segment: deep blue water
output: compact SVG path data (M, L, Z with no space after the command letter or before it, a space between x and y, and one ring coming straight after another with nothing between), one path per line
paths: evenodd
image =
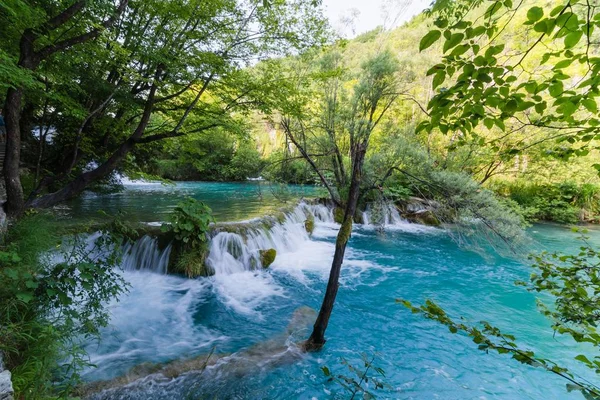
M413 314L394 300L402 298L418 304L432 298L454 317L462 316L473 322L485 320L516 336L519 344L586 374L572 358L584 348L562 337L554 337L549 322L536 310L536 296L513 284L515 280L526 279L530 272L526 261L502 257L496 254L480 254L460 248L446 231L432 228L424 229L406 225L382 232L357 226L350 241L337 300L327 333L327 342L323 350L274 368L257 364L241 373L227 374L227 365L217 372L114 393L106 398L328 399L349 397L342 387L327 380L320 368L326 366L335 373L351 374L340 362L342 357L361 369L361 354L375 355L375 365L385 370L386 389L373 391L379 398L418 399L579 399L582 395L566 392L564 380L543 370L520 364L504 355L482 353L467 337L452 334L443 326ZM86 373L87 380L110 379L145 361L160 362L206 354L214 347L215 354L232 353L269 339L284 331L294 310L301 306L319 307L330 267L336 230L332 224L318 225L314 237L288 253L278 254L275 264L265 271L240 273L195 280L143 272L125 273L132 286L131 293L113 306L111 327L104 332L102 343L88 347L98 368ZM579 246L577 236L565 227L537 225L528 230L531 250L575 250ZM211 184L196 192L219 190L221 184ZM244 198L236 206L226 205L244 210ZM157 202L152 206L162 211L163 203ZM598 232L591 232L592 240L597 242Z

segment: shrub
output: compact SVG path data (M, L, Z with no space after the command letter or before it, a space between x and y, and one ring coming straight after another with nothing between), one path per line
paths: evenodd
M125 291L128 287L115 267L119 264L118 239L106 232L93 243L88 243L83 236L74 236L64 239L57 235L55 225L49 217L41 215L31 215L24 218L10 228L0 247L0 351L4 352L6 365L13 372L13 382L18 398L33 399L53 397L66 397L79 381L79 371L90 363L82 346L85 341L98 336L100 328L107 325L109 315L105 307L106 303Z
M572 182L565 182L557 184L534 184L518 181L516 182L497 182L491 187L499 194L517 203L521 208L521 213L531 222L541 220L552 221L561 223L574 224L581 220L596 220L600 209L600 187L593 184L583 184L579 185Z
M175 256L173 264L173 272L180 273L192 278L193 277L209 275L205 265L205 261L208 254L208 231L210 223L214 221L211 209L205 204L192 198L188 198L177 205L170 217L170 222L161 227L164 232L171 232L174 234L175 246Z
M212 210L205 204L192 198L187 198L177 205L170 217L170 222L162 226L163 232L173 232L175 240L188 244L194 247L207 242L207 233L210 223L214 221L212 214Z

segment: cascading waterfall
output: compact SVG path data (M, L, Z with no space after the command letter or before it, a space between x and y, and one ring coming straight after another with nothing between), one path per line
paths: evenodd
M283 220L265 225L259 220L254 223L249 221L240 233L224 231L218 232L210 239L209 252L206 263L215 275L230 275L234 273L262 268L261 255L262 250L275 249L278 254L296 250L310 238L305 226L306 219L313 219L317 224L334 225L333 209L323 204L309 204L302 202L290 212L285 213ZM171 243L163 249L159 248L158 239L146 235L134 242L129 242L124 245L122 266L125 271L132 271L141 270L163 274L167 273L171 248ZM397 226L412 225L401 217L397 208L391 202L368 206L367 210L363 212L363 226L370 226L375 224L392 227Z
M393 203L378 203L376 204L369 204L366 210L362 213L363 223L365 225L377 225L390 226L406 224L409 223L401 217L399 211Z
M168 244L164 249L160 249L158 239L146 235L134 242L127 242L123 247L122 266L125 271L130 271L143 270L162 274L166 274L170 256L172 245Z
M230 275L235 273L254 270L262 268L261 251L271 249L275 249L278 254L292 252L301 247L310 237L305 227L306 219L313 219L319 225L330 225L335 224L332 208L322 204L309 204L302 202L290 212L285 213L283 220L264 224L265 219L247 223L239 232L220 231L210 238L208 258L205 262L215 275ZM123 256L122 265L124 270L129 271L140 270L163 274L167 273L171 248L171 243L161 250L157 239L146 235L136 241L126 243L123 247ZM375 205L369 205L367 210L363 212L363 226L381 225L392 227L413 226L401 217L397 208L391 203L382 203Z
M207 260L207 266L212 269L215 275L227 275L238 272L253 270L262 266L260 254L261 250L275 249L279 253L292 251L298 248L305 242L311 239L304 225L307 218L314 218L315 222L322 223L334 223L333 210L321 204L311 205L301 202L293 211L286 213L283 221L274 223L271 228L261 227L249 227L243 234L228 232L219 232L211 239L209 254Z

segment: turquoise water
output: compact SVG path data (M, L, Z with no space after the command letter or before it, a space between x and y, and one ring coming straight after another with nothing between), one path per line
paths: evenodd
M145 222L152 222L163 221L171 210L182 200L188 196L204 202L210 206L217 221L227 221L242 220L265 215L276 210L289 202L293 202L302 197L311 197L324 194L322 190L314 186L289 185L285 186L255 181L240 183L191 182L176 182L172 184L166 184L151 182L136 182L125 184L124 189L117 193L100 195L89 192L67 203L68 214L77 218L88 219L102 218L97 211L101 210L113 215L120 211L127 219Z
M328 342L322 351L275 365L253 361L243 368L231 368L231 359L200 374L189 374L173 380L148 380L141 384L105 394L99 398L142 399L216 398L223 399L309 399L350 398L340 386L328 381L320 368L326 366L335 373L351 374L339 361L343 358L361 368L361 354L376 355L375 365L384 369L386 389L373 391L379 398L419 399L579 399L579 394L567 393L563 379L539 369L521 365L505 356L480 352L468 338L449 333L447 329L410 312L394 302L399 297L418 303L428 298L435 300L454 317L464 316L471 321L485 320L516 336L519 343L549 358L569 360L582 349L564 338L554 337L547 320L537 312L534 295L513 284L514 280L527 278L529 270L523 263L493 254L483 255L460 249L444 230L401 224L379 232L368 227L357 227L352 235L344 266L337 300L327 333ZM146 361L159 362L204 355L213 350L215 354L237 353L243 359L244 349L272 338L284 331L294 310L301 306L319 307L325 287L333 251L336 226L330 223L319 223L312 239L299 242L292 251L279 253L275 262L267 271L246 271L194 280L145 272L128 272L124 275L132 284L131 293L112 306L111 326L104 332L102 341L87 348L98 367L85 374L87 380L105 380L119 376L132 367ZM577 237L566 228L537 224L529 230L532 249L572 250L578 247ZM300 338L307 337L310 331L295 333ZM210 184L210 190L221 190L219 184ZM592 232L594 242L598 239L597 232ZM243 198L238 209L244 210ZM229 190L233 184L222 184ZM266 354L265 361L274 358Z

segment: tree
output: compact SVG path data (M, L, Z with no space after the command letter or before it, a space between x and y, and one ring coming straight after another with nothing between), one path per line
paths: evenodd
M270 108L268 91L277 88L273 82L255 81L257 75L247 68L255 60L279 54L298 52L322 42L325 36L325 23L319 12L318 2L298 0L268 2L255 0L183 1L130 1L115 23L105 24L108 29L68 54L60 54L52 59L58 66L43 59L33 78L50 81L51 90L46 94L31 89L25 102L32 110L29 114L39 121L43 120L41 109L51 109L58 129L51 140L55 151L46 154L57 158L42 163L47 169L26 202L17 192L21 191L18 172L10 173L9 195L7 207L13 217L27 207L48 207L77 195L91 184L108 176L134 153L136 147L171 138L194 134L232 123L234 115L241 116L251 108ZM8 138L9 148L19 149L13 133ZM94 26L93 21L84 20L80 24ZM49 107L45 107L40 99L49 100ZM80 10L87 10L83 1ZM13 157L9 164L15 166Z
M320 95L317 115L312 114L312 105L305 103L303 107L291 107L282 113L281 126L287 137L294 145L319 177L321 182L328 190L332 199L343 211L341 226L336 239L335 251L326 291L321 308L311 335L305 343L305 348L311 350L321 348L325 342L325 333L336 298L346 246L350 237L354 218L363 182L363 167L371 136L397 97L397 80L398 62L390 52L384 51L371 58L362 65L358 82L354 85L352 97L344 102L341 92L342 82L336 54L325 56L324 67L318 74L327 76L326 83ZM307 147L309 136L319 139L323 133L325 138L325 144L319 148L336 169L335 184L331 184ZM349 177L344 175L342 151L338 145L342 133L347 136L351 169ZM306 101L305 96L301 101Z
M32 7L22 2L18 2L12 6L5 6L8 15L13 14L14 20L20 22L18 16L25 7L28 16L35 21L24 29L16 25L13 29L19 32L19 45L16 68L9 69L9 75L17 68L33 72L54 54L98 37L104 30L111 27L123 12L129 0L121 0L113 9L113 2L108 1L88 14L82 13L86 7L86 0L79 0L67 7L61 1L57 7L55 5ZM25 87L24 83L13 78L8 80L8 87L4 107L7 141L4 169L7 197L7 211L10 216L19 215L22 211L24 203L23 193L19 175L19 169L21 145L21 109ZM22 72L17 72L17 77L23 79ZM77 18L83 14L82 22ZM98 25L97 20L101 21Z
M548 13L535 2L495 1L481 13L482 0L466 0L455 2L439 0L432 9L435 28L421 39L420 49L425 50L443 37L443 57L441 62L430 68L427 74L433 76L433 89L439 89L427 106L430 118L420 123L419 130L439 129L443 133L459 132L463 137L473 133L480 124L491 130L495 127L509 135L529 128L545 128L546 140L581 144L570 151L581 156L594 147L600 127L596 98L600 95L599 87L600 58L598 54L599 45L600 9L594 2L574 0L552 1L554 6ZM517 38L506 37L508 32L520 34ZM509 150L514 153L521 151L518 146Z

